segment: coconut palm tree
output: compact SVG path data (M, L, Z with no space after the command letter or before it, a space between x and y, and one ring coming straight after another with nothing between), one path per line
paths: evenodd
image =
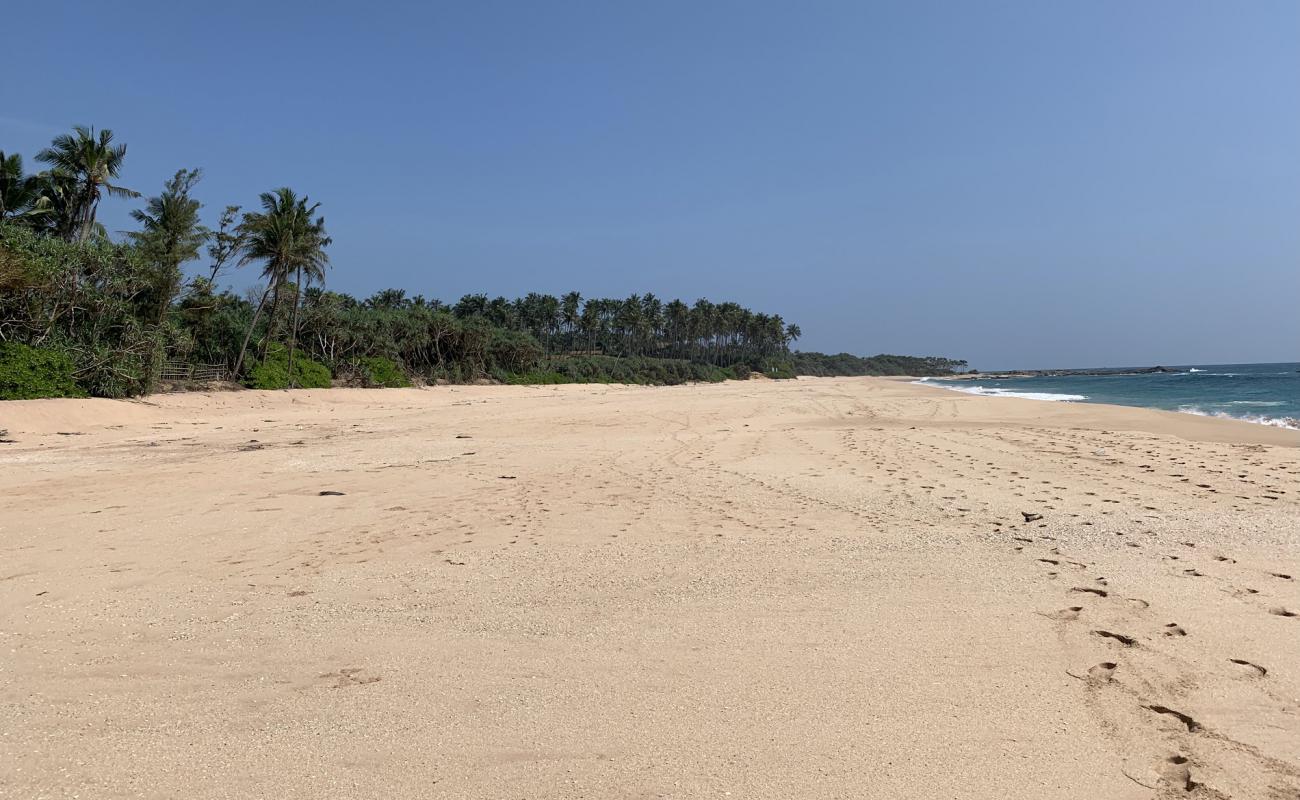
M116 197L130 198L139 197L139 193L113 183L121 169L127 149L125 144L114 146L112 130L104 129L99 131L83 126L75 126L73 134L64 134L56 137L49 147L37 154L37 160L50 165L53 176L71 184L64 218L60 220L59 231L65 238L74 241L86 241L96 229L96 211L103 193Z
M786 346L787 346L800 338L802 334L800 326L792 323L786 326L785 333Z
M576 291L571 291L563 296L561 300L561 321L569 337L567 349L575 349L573 338L581 317L582 295Z
M143 226L141 231L128 233L129 239L145 253L158 272L156 282L158 289L158 322L161 322L172 299L180 288L181 265L198 258L200 249L212 233L199 221L200 202L189 195L201 175L201 171L181 169L167 182L161 195L149 199L145 210L133 210L130 215Z
M262 275L268 282L268 289L264 293L248 329L233 374L238 375L243 363L250 338L268 298L272 291L278 303L281 290L290 276L294 276L294 303L289 352L289 387L293 381L292 369L303 280L323 282L325 269L330 261L324 249L333 241L326 235L323 216L314 218L320 203L309 205L307 196L299 198L291 188L284 187L260 195L262 211L245 213L238 232L244 238L240 266L255 262L264 262Z
M22 159L19 154L7 155L0 150L0 220L35 222L50 213L50 204L41 191L41 181L37 176L24 174Z

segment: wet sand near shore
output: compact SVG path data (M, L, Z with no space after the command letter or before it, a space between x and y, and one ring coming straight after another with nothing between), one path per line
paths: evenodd
M893 798L1293 798L1300 784L1300 432L1159 411L980 397L882 379L811 379L674 387L457 387L153 396L145 401L28 401L0 404L0 540L0 797Z

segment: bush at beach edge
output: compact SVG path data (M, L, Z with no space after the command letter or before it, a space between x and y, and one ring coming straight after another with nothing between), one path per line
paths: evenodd
M404 371L392 360L384 357L377 356L359 359L358 365L358 373L364 386L374 388L409 388L412 384Z
M268 347L266 357L254 365L250 370L245 385L253 389L289 389L289 370L288 349L278 344L273 344ZM331 384L331 374L328 368L318 362L311 360L299 352L295 354L293 364L293 388L329 388Z
M77 385L74 375L74 361L68 354L57 350L32 347L14 342L0 343L0 400L15 400L86 396L86 392Z

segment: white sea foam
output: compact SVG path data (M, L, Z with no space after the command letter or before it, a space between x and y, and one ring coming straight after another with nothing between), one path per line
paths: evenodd
M1011 397L1058 402L1082 401L1089 399L1084 395L1037 392L1022 392L1003 389L995 387L986 387L978 385L957 385L944 382L937 382L930 385L965 393L993 397ZM917 383L927 382L925 378Z
M1179 412L1203 416L1241 421L1295 430L1300 430L1300 419L1289 417L1270 417L1261 415L1243 414L1231 414L1220 411L1208 411L1197 406L1186 405L1178 407Z
M1188 372L1191 373L1198 373L1205 372L1205 370L1196 368L1189 368Z
M1240 400L1238 401L1229 401L1227 405L1237 405L1252 406L1267 407L1284 405L1284 401L1248 401Z

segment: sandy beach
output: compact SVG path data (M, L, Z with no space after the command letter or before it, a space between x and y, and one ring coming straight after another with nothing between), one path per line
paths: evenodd
M160 395L142 401L62 400L0 403L0 535L0 796L18 798L1151 798L1296 798L1300 782L1300 432L1168 412L980 397L885 379L806 379L655 388L609 386L475 387Z

